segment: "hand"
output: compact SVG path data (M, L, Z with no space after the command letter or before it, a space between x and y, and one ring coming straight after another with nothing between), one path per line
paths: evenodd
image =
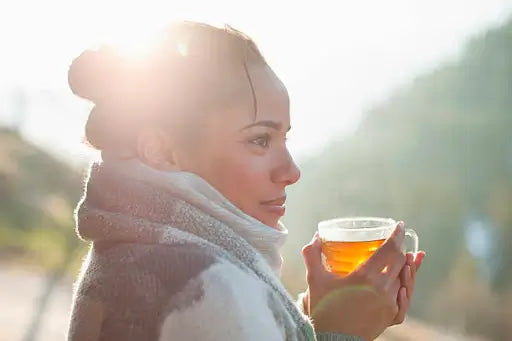
M326 271L321 260L321 242L316 234L312 242L302 249L307 269L308 293L308 300L307 309L317 331L326 331L342 333L360 336L367 340L373 340L385 330L388 326L393 324L402 311L399 306L401 302L406 312L408 302L403 297L399 299L399 291L401 287L400 274L406 262L406 257L401 250L404 238L403 223L400 223L390 237L366 262L362 264L353 272L344 278Z
M406 253L406 263L402 269L400 274L401 286L398 295L398 299L399 311L392 323L392 325L401 324L405 320L405 316L407 311L409 307L413 296L415 284L416 274L420 267L426 255L424 251L421 251L416 254L416 258L412 253Z

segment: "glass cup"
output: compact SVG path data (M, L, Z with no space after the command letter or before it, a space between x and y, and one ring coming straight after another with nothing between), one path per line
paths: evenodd
M344 276L356 269L359 265L365 261L381 246L394 230L397 224L395 220L388 218L366 217L351 217L349 218L340 218L322 221L318 225L319 237L322 243L322 255L323 263L328 271ZM415 256L418 251L419 241L416 232L411 229L406 229L405 234L413 240L413 249L412 251ZM405 252L405 242L402 250Z

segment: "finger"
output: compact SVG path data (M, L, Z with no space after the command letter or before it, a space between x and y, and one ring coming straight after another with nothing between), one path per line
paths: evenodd
M397 301L398 303L398 296L400 288L402 287L401 284L400 280L397 278L392 284L390 292L390 297L392 297L393 301Z
M396 278L391 285L389 292L385 293L395 307L395 318L399 311L399 300L398 296L401 288L400 279Z
M406 252L406 264L409 265L413 265L415 261L415 257L413 253L412 252L408 252L407 254Z
M318 237L318 233L316 233L313 238L311 242L303 247L302 251L307 272L307 278L308 284L320 277L323 273L328 271L324 267L322 261L322 247L320 238Z
M311 241L302 248L302 253L304 258L305 264L308 269L317 265L318 261L317 257L315 257L321 249L320 241L318 237L318 232L316 232L313 237Z
M394 321L394 324L401 324L405 319L406 313L408 309L409 303L407 296L406 290L403 286L399 291L397 300L399 309Z
M401 281L401 286L406 286L407 284L403 279L409 280L409 277L405 278L405 267L408 267L408 265L402 262L399 257L398 261L388 265L385 271L384 270L378 279L378 283L384 287L384 291L389 286L396 280L400 283Z
M390 261L387 267L386 275L388 276L390 280L397 278L400 274L405 265L405 263L406 257L401 253L397 253L394 259Z
M411 270L411 276L410 284L407 289L408 298L410 303L414 294L415 286L416 275L419 267L422 263L425 256L426 255L424 251L420 251L416 256L413 263L410 268Z
M412 271L410 266L406 264L402 269L400 273L400 278L401 286L406 288L407 290L406 289L409 301L411 299L410 294L412 293L413 287L412 289L413 283L413 282L411 274Z
M414 260L415 266L416 264L416 272L418 271L420 267L423 262L424 258L426 257L426 253L423 251L419 251L416 256Z
M387 273L392 277L396 277L401 269L405 261L405 257L402 253L401 249L405 236L405 232L403 222L399 222L391 235L384 243L363 265L366 271L373 273L380 273L388 265L388 269ZM403 263L398 266L397 262L397 257L399 261L398 263Z

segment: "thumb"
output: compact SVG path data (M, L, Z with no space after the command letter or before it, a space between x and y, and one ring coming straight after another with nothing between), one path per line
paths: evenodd
M321 273L326 271L323 265L322 260L322 244L317 232L314 236L311 242L303 247L302 252L307 270L307 279L308 283L315 278Z

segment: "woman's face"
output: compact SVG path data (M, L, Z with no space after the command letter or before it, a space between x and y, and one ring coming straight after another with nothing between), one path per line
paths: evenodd
M279 219L285 213L286 187L298 181L300 173L286 146L286 135L290 128L289 101L286 89L268 66L257 65L248 67L257 100L257 114L254 113L253 101L247 77L243 77L240 81L246 84L230 95L235 100L229 108L205 116L195 129L199 129L199 141L192 147L176 151L176 155L180 169L198 174L217 189L228 199L244 212L271 227L276 227Z

